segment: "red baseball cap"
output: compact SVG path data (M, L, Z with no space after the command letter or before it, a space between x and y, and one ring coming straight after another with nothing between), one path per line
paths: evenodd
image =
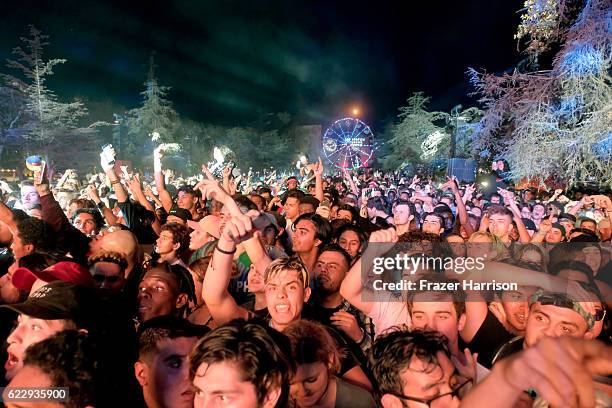
M92 287L94 286L94 281L88 269L77 263L69 261L61 261L41 271L33 271L27 268L21 267L16 270L12 276L12 282L14 286L21 290L30 290L36 279L40 279L45 282L62 281L71 283L77 285Z

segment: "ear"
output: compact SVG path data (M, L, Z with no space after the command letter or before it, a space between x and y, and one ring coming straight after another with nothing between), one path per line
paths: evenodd
M188 297L187 294L183 293L181 293L177 298L175 305L176 308L179 309L186 305L188 301Z
M461 332L464 328L467 320L466 313L462 313L458 320L458 332Z
M310 287L306 287L304 291L304 303L307 303L311 295L311 289Z
M180 247L180 243L176 243L173 245L173 248L176 252Z
M591 330L584 334L584 339L588 340L592 340L594 338L594 334L592 330Z
M322 241L318 239L315 238L314 243L315 247L319 247L322 243Z
M392 395L388 394L384 394L381 398L381 404L383 408L402 408L402 404L400 399Z
M414 215L410 215L409 218L408 223L412 222L415 218Z
M270 387L264 399L262 406L264 408L274 408L280 398L282 391L281 387L277 385Z
M144 387L148 385L148 368L144 362L138 361L134 363L134 368L135 376L137 380L141 387Z
M35 248L34 249L34 245L30 244L26 244L25 246L24 244L24 249L29 253L34 252Z

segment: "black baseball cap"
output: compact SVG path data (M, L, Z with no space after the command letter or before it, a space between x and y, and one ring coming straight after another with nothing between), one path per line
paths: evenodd
M571 223L576 223L577 219L573 214L565 213L561 213L558 217L558 221L565 220L563 219L573 222Z
M71 283L63 281L54 281L43 286L31 294L27 300L21 303L0 306L2 308L7 308L21 314L44 320L58 320L60 319L71 320L76 324L78 328L88 328L95 324L96 320L96 312L99 308L99 299L94 290L87 287L75 285Z
M185 221L192 220L192 218L191 214L188 210L176 207L176 208L171 209L169 213L168 212L168 216L175 216L180 218Z

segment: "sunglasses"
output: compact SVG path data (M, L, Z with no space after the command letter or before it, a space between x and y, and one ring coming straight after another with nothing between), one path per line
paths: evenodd
M92 277L97 283L101 283L105 282L111 284L117 283L120 279L120 277L118 276L108 276L101 274L94 274Z

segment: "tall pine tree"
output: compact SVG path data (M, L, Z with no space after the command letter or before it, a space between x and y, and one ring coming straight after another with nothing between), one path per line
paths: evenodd
M7 66L20 72L20 75L2 75L6 85L22 96L19 108L22 113L17 117L17 122L11 125L21 127L27 142L26 150L47 155L53 151L59 151L66 142L78 135L95 133L93 129L77 127L79 119L87 115L87 110L81 102L75 101L68 103L60 102L56 94L46 86L47 79L54 74L53 70L56 65L65 63L66 59L54 59L44 60L43 55L43 49L48 44L45 40L49 37L44 35L34 27L30 26L30 37L21 39L26 48L16 47L12 52L17 56L17 60L9 60Z
M141 107L133 109L129 112L128 129L129 140L125 146L119 146L120 150L124 147L130 154L143 153L136 151L144 146L149 147L155 144L166 142L174 142L176 139L176 132L179 126L179 114L173 109L172 104L167 98L169 87L159 85L155 72L154 56L150 56L148 76L145 84L145 89L141 94L143 97L143 102ZM159 139L153 137L154 133L159 133Z

